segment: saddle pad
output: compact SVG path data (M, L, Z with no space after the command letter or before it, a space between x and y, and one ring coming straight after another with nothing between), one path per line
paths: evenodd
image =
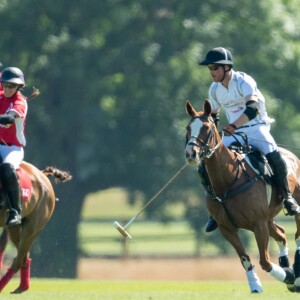
M17 171L19 178L22 191L22 199L25 201L29 200L31 196L32 192L32 183L30 178L28 174L21 168L17 169Z
M260 177L265 180L266 185L266 189L267 197L268 204L270 204L271 200L272 192L272 187L270 183L271 182L266 181L264 177L262 176ZM262 175L261 172L257 169L255 168L251 162L251 161L248 156L243 154L243 158L244 157L246 161L253 170L257 175Z

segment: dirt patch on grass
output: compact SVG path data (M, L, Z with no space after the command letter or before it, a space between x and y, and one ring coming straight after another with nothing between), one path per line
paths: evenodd
M145 258L139 259L90 259L81 259L78 266L78 278L83 279L114 280L246 280L246 275L244 270L237 257L230 258L226 258L196 259L192 258L164 259L149 259ZM256 271L261 280L270 280L271 276L262 271L257 260L251 259L256 267ZM273 261L277 263L276 257Z

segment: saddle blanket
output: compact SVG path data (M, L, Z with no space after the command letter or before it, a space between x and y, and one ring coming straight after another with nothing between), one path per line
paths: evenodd
M32 183L30 178L28 174L21 168L17 169L17 172L19 179L21 187L22 195L22 200L25 201L29 200L32 194ZM2 187L2 183L0 180L0 190Z
M20 168L16 170L19 177L22 193L22 199L25 201L29 200L31 196L32 192L32 183L30 178L28 174L21 168Z

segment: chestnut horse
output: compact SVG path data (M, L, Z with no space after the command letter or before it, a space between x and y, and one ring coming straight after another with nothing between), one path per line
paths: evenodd
M22 200L22 224L17 226L5 227L7 206L4 193L1 190L0 197L0 227L4 227L0 242L0 262L2 267L3 255L7 241L7 233L12 243L17 247L17 254L10 267L0 280L0 293L16 272L20 270L20 286L12 293L21 293L29 289L30 281L30 266L31 260L29 254L30 249L34 240L48 222L54 210L56 199L52 185L48 177L53 177L58 181L66 181L72 178L70 174L53 167L48 167L41 171L31 164L22 161L20 168L29 183L29 187Z
M294 292L300 292L300 218L299 214L294 217L297 229L295 234L296 248L294 268L289 267L287 241L284 229L274 222L274 218L282 209L281 196L277 188L266 183L253 169L246 161L244 155L230 150L222 143L222 137L219 133L211 116L211 104L206 100L204 106L204 111L196 111L190 102L186 101L186 111L192 118L187 127L187 131L185 152L188 162L195 164L204 163L213 191L213 195L206 195L207 208L209 212L217 222L220 231L223 236L235 249L245 270L250 288L251 293L263 292L262 285L249 256L246 251L238 235L239 227L253 232L256 240L259 252L259 262L262 269L267 272L274 278L286 284L289 291ZM300 196L300 162L296 156L287 150L279 148L289 166L289 183L294 197L299 204ZM279 247L279 265L271 262L268 250L269 235L275 240Z

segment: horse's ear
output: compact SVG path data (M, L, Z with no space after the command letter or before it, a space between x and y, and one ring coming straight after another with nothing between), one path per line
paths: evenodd
M206 99L204 105L204 113L209 116L211 115L212 110L210 102Z
M192 117L194 117L196 115L196 111L188 99L186 102L186 112Z

